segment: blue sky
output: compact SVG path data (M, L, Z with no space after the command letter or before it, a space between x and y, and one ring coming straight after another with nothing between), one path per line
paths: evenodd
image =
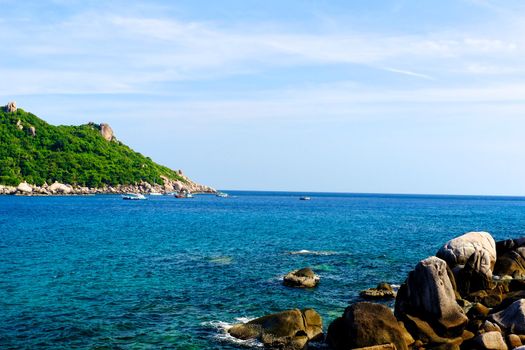
M444 1L155 1L20 1L0 0L0 37L2 44L0 59L0 101L16 100L19 106L55 124L79 124L91 121L111 123L119 139L159 162L184 172L196 180L223 189L412 193L491 194L525 195L525 3L521 1L498 1L470 0Z

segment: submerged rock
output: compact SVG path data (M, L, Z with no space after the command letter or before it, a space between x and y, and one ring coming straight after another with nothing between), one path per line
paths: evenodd
M342 317L337 319L331 323L328 329L327 340L330 346L336 350L342 350L381 345L388 346L383 348L379 347L378 349L385 349L394 348L400 350L407 350L409 345L413 343L413 339L410 335L395 318L391 310L384 305L365 302L361 302L352 305L346 309Z
M381 283L375 288L371 288L361 291L360 294L361 297L367 299L392 299L396 297L396 294L392 287L387 283Z
M296 349L303 349L308 342L312 340L319 340L322 336L322 320L320 315L313 309L305 309L303 310L293 309L255 319L246 323L234 325L227 332L232 336L239 339L257 339L262 342L266 347L295 350Z
M297 270L295 270L285 275L283 279L283 283L285 286L303 288L312 288L317 286L320 280L319 275L315 274L313 270L309 268L304 268Z

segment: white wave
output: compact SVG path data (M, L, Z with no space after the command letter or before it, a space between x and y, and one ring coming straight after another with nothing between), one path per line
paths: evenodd
M242 340L234 337L229 334L228 330L235 324L248 322L254 318L243 317L239 317L234 319L238 322L232 323L221 321L211 321L202 323L202 325L209 326L216 329L219 332L214 337L217 341L224 342L232 343L248 348L261 348L265 346L262 343L254 339Z
M289 252L289 254L294 255L335 255L339 254L339 252L331 251L316 251L304 250L300 250L298 251L293 251Z

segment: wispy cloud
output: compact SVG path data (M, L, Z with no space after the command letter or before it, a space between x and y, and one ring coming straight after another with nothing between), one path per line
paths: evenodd
M485 73L491 70L469 63L481 58L488 59L497 58L497 62L513 62L523 55L522 39L505 34L489 37L468 33L433 32L420 34L393 35L360 31L349 31L344 28L321 33L296 32L285 27L263 25L247 28L230 27L209 22L185 21L169 18L160 18L91 13L87 12L50 23L24 22L24 30L20 30L7 19L0 23L0 40L13 43L9 48L11 58L0 58L2 66L13 79L9 89L5 86L0 93L23 94L68 93L108 93L155 92L155 83L163 82L201 80L210 77L214 79L242 74L261 74L273 68L337 65L376 67L389 72L430 81L444 74L457 73L457 67L467 67L465 73Z

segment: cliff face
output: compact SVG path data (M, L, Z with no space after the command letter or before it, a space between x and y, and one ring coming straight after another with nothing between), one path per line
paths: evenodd
M212 188L197 184L179 172L153 162L150 158L132 150L117 139L111 127L105 123L100 124L90 123L78 126L54 126L35 116L16 107L16 103L10 102L5 108L0 108L0 186L0 193L10 193L14 191L20 193L56 193L51 184L58 183L64 186L70 186L72 193L83 192L98 193L102 190L108 193L114 193L135 190L145 192L168 192L182 190L193 192L215 192ZM31 189L24 185L18 186L25 182Z

